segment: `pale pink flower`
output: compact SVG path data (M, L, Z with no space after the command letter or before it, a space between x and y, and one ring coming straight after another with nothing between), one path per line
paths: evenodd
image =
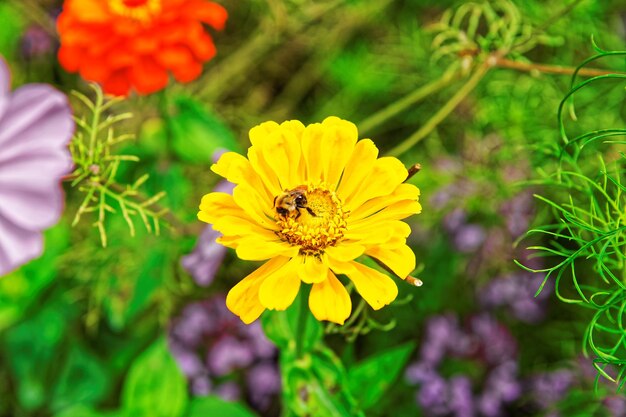
M71 111L66 96L50 86L43 84L31 84L23 86L14 91L10 92L10 72L5 62L0 57L0 276L41 255L43 248L43 231L57 223L64 207L64 195L60 184L62 177L70 171L72 164L68 146L74 127Z

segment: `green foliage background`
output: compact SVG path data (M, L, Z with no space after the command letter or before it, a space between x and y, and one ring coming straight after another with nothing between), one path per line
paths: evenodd
M148 232L136 214L133 237L123 215L107 215L102 224L107 236L105 249L93 212L71 225L87 191L67 186L66 214L60 223L46 233L46 254L0 280L0 417L60 417L198 417L202 416L247 417L254 415L247 404L226 402L216 397L191 397L183 377L167 348L165 337L170 321L187 303L225 292L255 267L228 254L211 287L198 287L180 265L180 257L190 252L202 227L195 219L198 202L219 180L210 171L211 155L220 148L242 151L248 147L247 130L262 121L297 119L310 124L332 114L356 122L362 137L372 137L383 153L392 151L430 122L458 91L467 87L484 57L507 46L502 32L476 43L479 52L466 58L432 43L445 10L469 4L463 1L392 0L255 0L246 2L223 0L230 16L225 32L214 35L219 53L199 80L187 85L171 84L166 91L147 97L133 97L112 106L110 115L133 114L115 125L115 132L136 137L111 146L114 155L136 155L136 161L121 160L111 180L123 186L141 183L127 198L164 194L155 204L170 211L158 216L160 235ZM586 148L584 158L562 159L557 107L570 89L572 68L595 53L590 36L604 50L624 50L626 9L619 0L515 0L520 22L533 29L523 51L508 47L506 57L520 68L491 67L430 132L399 156L407 166L419 162L423 168L411 181L422 189L424 212L410 220L413 231L410 243L418 258L423 288L400 285L399 301L377 313L367 309L345 330L309 321L303 343L306 361L297 356L292 343L297 332L297 301L287 313L266 313L262 319L266 335L279 347L284 396L267 415L356 416L426 416L414 401L415 390L401 378L407 364L419 354L427 318L449 312L465 319L480 310L476 295L492 278L520 269L508 251L486 260L460 252L442 229L445 216L461 207L472 221L488 229L503 228L500 205L527 188L555 204L538 203L533 224L553 233L566 207L574 218L584 218L589 198L619 200L623 191L621 143ZM551 294L546 321L527 325L499 309L497 315L519 342L520 374L575 367L589 338L589 324L598 310L562 303ZM27 60L19 51L23 29L44 18L59 2L4 1L0 3L0 51L12 68L14 87L29 82L50 82L68 94L75 89L93 101L98 100L90 86L60 69L53 54ZM580 90L576 98L578 121L565 117L578 133L624 126L623 84L608 83ZM601 402L616 391L618 385L581 379L556 406L564 416L608 415ZM623 255L608 267L621 278L599 285L599 269L583 264L584 282L598 292L615 290L623 299ZM454 195L444 206L433 204L433 196L450 186L468 181L475 191ZM448 73L453 74L420 101L403 106L402 100ZM583 235L561 225L558 243L565 255ZM614 352L601 363L617 365L611 376L623 369L623 326ZM552 248L553 238L535 233L518 245ZM624 71L623 55L591 64L607 71ZM522 403L507 410L511 416L543 415ZM606 213L605 224L622 223L623 204ZM77 116L91 117L83 101L71 99ZM592 179L586 186L566 172L582 167L579 173ZM472 364L458 363L449 372L472 373ZM543 70L535 64L567 67L562 74ZM377 120L373 117L391 106L399 112ZM441 168L447 160L461 165L460 171ZM560 253L550 253L544 262L556 265ZM598 182L608 194L588 192ZM616 252L624 246L622 240L614 243ZM595 360L599 350L587 352ZM558 171L562 182L554 187Z

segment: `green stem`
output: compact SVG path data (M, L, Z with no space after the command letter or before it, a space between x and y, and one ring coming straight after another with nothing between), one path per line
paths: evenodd
M378 112L370 116L358 125L361 132L367 132L403 111L412 105L417 103L426 97L436 92L445 87L449 84L457 77L460 72L457 61L448 68L442 77L424 85L408 95L386 107Z
M432 132L460 103L478 84L484 77L491 67L490 59L487 59L479 65L475 71L465 84L451 97L449 101L436 112L421 128L408 138L389 151L387 155L396 157L402 154L418 143Z
M103 96L101 90L96 89L96 100L94 104L93 116L91 128L89 133L90 133L88 153L89 165L94 164L95 160L95 149L98 133L100 132L99 125L100 121L100 117L102 110L103 100Z
M202 80L211 80L211 82L201 82L197 85L204 85L203 89L194 94L205 100L216 102L226 96L235 89L239 87L242 82L247 80L246 76L251 68L256 67L263 57L271 52L273 48L296 34L301 33L312 23L342 4L344 0L336 0L327 4L321 5L315 5L305 10L302 20L296 20L283 27L277 27L273 21L262 24L256 35L246 42L244 46L233 52L219 64L215 66L211 72L206 73Z
M51 17L44 8L41 7L36 1L30 0L14 0L10 1L17 7L20 8L25 17L39 25L47 33L54 38L58 38L55 21Z
M302 357L304 352L304 344L306 329L306 325L309 313L308 301L311 285L305 284L301 291L300 296L301 297L300 302L297 325L296 332L296 356L298 359Z

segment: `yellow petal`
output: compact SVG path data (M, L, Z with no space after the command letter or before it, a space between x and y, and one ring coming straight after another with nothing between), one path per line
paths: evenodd
M301 140L305 127L300 121L296 120L289 120L291 121L286 121L280 124L280 127L287 130L292 132L296 137L299 140Z
M245 217L224 216L216 220L213 224L213 228L226 236L249 236L258 238L260 240L264 240L271 241L280 239L273 232L262 227L252 219Z
M266 141L269 139L269 135L276 131L280 128L279 124L273 121L267 121L256 126L252 128L249 132L249 136L252 146L263 147Z
M240 236L231 236L227 237L223 236L219 236L221 237L216 238L216 242L224 246L229 248L236 249L238 242L241 238Z
M405 167L397 158L391 157L383 157L376 160L374 164L369 167L369 175L351 195L345 197L345 201L344 208L351 212L370 199L381 196L387 196L399 185L406 179L408 173Z
M309 182L316 183L320 182L322 179L324 162L328 151L322 153L322 141L324 134L324 129L320 123L315 123L306 126L305 131L303 132L301 144L302 148L302 152L306 166L306 177Z
M325 131L323 137L322 149L328 150L324 163L324 181L331 187L335 189L338 184L345 167L352 154L358 138L358 132L357 128L353 123L334 117L328 117L321 123Z
M377 259L392 270L398 276L403 279L407 277L415 268L416 260L414 252L406 244L392 248L390 248L383 246L375 246L367 250L366 254L371 256Z
M378 149L370 139L364 139L357 142L350 158L344 170L345 174L342 176L341 181L337 189L337 194L343 202L359 188L363 182L369 175L369 171L374 164L378 155Z
M304 183L304 179L300 174L301 151L300 147L301 137L304 127L299 121L290 121L279 125L274 122L266 122L250 130L250 137L252 145L248 153L250 161L255 170L264 180L269 185L269 189L276 195L286 189L291 189Z
M249 175L249 167L250 169L249 161L241 155L234 152L227 152L222 154L218 161L211 166L211 170L234 184L238 184L246 180L247 175Z
M279 230L273 218L273 201L269 201L262 198L251 186L246 183L241 184L237 185L233 191L233 198L236 204L243 209L247 215L264 228L272 230Z
M306 184L307 182L306 162L302 153L302 137L306 127L298 120L284 121L280 126L284 129L292 133L295 137L297 147L299 154L299 163L294 166L293 175L295 186Z
M356 244L349 244L345 241L341 241L337 246L330 246L324 249L325 253L329 256L339 261L344 262L350 261L358 257L364 253L366 247Z
M328 270L328 265L319 258L314 256L301 256L297 258L299 258L301 263L297 269L298 275L303 282L308 283L317 283L322 281L326 279Z
M200 211L197 216L200 220L211 224L226 216L250 219L241 208L235 202L231 194L215 192L204 195L199 206Z
M355 287L359 293L374 310L378 310L384 306L389 304L397 297L398 291L396 284L390 277L375 270L353 261L344 263L331 260L331 269L336 273L341 273L347 275L350 280L354 283Z
M391 195L374 198L368 201L350 213L349 220L353 222L357 220L365 218L379 212L387 207L399 202L417 202L420 195L420 191L415 185L403 183L396 188Z
M266 278L275 271L283 266L288 262L288 258L274 258L263 265L250 274L231 289L228 294L226 300L226 304L229 310L241 318L244 323L248 324L256 320L265 309L260 302L259 297L259 290L261 285Z
M366 246L370 245L383 243L398 237L405 239L411 232L410 226L401 221L370 221L368 222L362 222L355 226L350 225L344 236L347 239L357 244Z
M328 271L326 279L321 282L313 284L309 299L309 307L314 316L318 320L327 320L342 325L349 316L351 311L352 306L350 297L344 286L335 276L331 271Z
M268 198L270 197L269 189L264 185L260 177L254 170L248 159L234 152L225 152L217 162L211 166L211 170L235 184L249 183L260 194Z
M243 260L264 260L279 256L284 256L288 257L297 256L299 248L279 240L272 241L260 239L256 237L243 237L237 241L236 253L238 257Z
M303 184L304 179L299 177L299 168L301 156L300 141L292 131L285 128L281 128L271 134L269 139L264 145L262 149L263 155L266 161L271 161L270 165L277 175L281 183L282 189L292 189Z
M261 148L257 146L251 146L248 150L247 156L253 169L261 179L264 185L268 189L268 193L273 197L282 193L283 189L278 177L272 168L269 161L265 159Z
M422 207L418 201L411 201L403 200L393 204L390 206L368 217L360 219L356 219L348 218L347 222L349 228L365 228L373 224L390 221L404 219L413 215L421 213Z
M289 262L266 278L259 289L259 300L264 307L271 310L285 310L292 304L297 294L300 287L300 278L298 277L297 270L299 263L297 259L293 258Z

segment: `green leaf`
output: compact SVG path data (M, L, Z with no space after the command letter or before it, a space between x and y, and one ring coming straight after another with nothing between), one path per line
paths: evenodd
M394 383L399 374L404 367L415 347L415 343L409 343L373 356L359 363L348 371L348 376L350 391L355 394L363 410L370 408L378 402L390 385Z
M97 358L78 345L75 345L70 351L68 357L56 386L52 403L52 408L59 410L77 404L92 404L101 399L106 394L108 387L108 376L104 367Z
M186 383L185 379L168 350L165 338L160 338L135 360L124 383L122 394L122 404L126 417L178 417L183 415L188 401Z
M94 410L89 407L82 405L72 407L61 412L55 414L54 417L121 417L123 416L122 412L117 410L111 411L98 411Z
M190 98L181 96L174 99L175 114L170 116L164 115L165 125L165 133L171 137L173 149L182 160L194 163L211 163L213 153L219 149L234 151L241 149L233 134L227 126L213 114L208 111L203 104Z
M125 323L129 322L133 317L149 306L151 302L156 290L161 286L169 272L168 267L170 259L167 253L161 248L154 248L148 255L144 262L138 275L135 287L124 312L124 319Z
M240 404L223 400L216 396L208 396L206 397L201 397L193 398L190 403L185 417L208 417L212 416L221 417L255 417L256 415Z
M45 305L34 317L15 326L6 333L6 357L11 359L8 363L17 385L17 393L18 401L25 410L34 410L43 406L48 400L50 388L50 380L54 378L54 373L56 369L56 361L59 356L59 348L66 332L69 319L64 305L58 303Z
M298 294L297 298L289 308L285 311L266 311L262 317L262 325L266 336L276 344L279 348L284 349L295 350L296 342L295 344L297 330L299 310L302 294ZM322 339L323 331L321 323L315 319L307 308L307 317L303 343L303 351L309 351Z
M281 368L283 380L285 402L291 411L300 416L351 417L363 417L362 413L357 409L357 404L354 398L348 390L348 383L346 373L341 362L336 356L333 351L325 347L319 346L313 351L306 354L300 359L296 359L292 352L281 352Z
M0 4L0 55L7 57L13 57L18 42L22 34L24 23L22 16L11 4L3 3L5 4Z
M0 331L10 326L19 320L39 295L53 280L57 273L58 256L66 249L69 241L69 229L66 224L62 223L45 232L46 252L39 258L34 260L12 273L0 279Z

